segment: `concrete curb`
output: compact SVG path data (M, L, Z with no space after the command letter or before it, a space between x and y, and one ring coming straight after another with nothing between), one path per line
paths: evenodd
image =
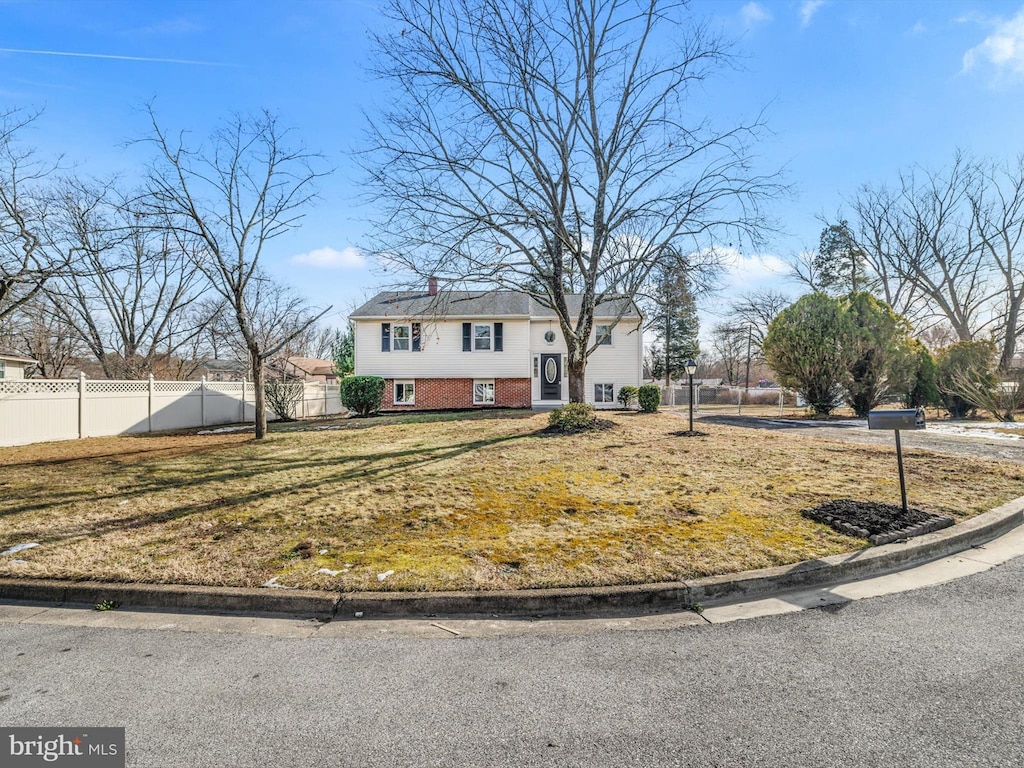
M465 614L552 615L614 610L685 609L690 606L735 602L802 587L840 583L896 571L960 552L998 537L1024 522L1024 496L958 525L908 540L797 564L680 582L604 587L473 592L371 592L351 593L259 588L207 587L0 578L0 601L13 600L52 603L96 603L107 600L134 607L215 612L274 613L324 618L351 617L360 612L366 618Z

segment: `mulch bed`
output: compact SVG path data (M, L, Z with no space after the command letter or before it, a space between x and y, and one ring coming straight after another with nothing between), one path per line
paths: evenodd
M815 507L801 510L802 516L828 525L838 532L867 539L874 545L885 544L942 529L954 524L953 518L925 512L915 508L909 508L905 514L902 507L884 503L844 499L827 502Z

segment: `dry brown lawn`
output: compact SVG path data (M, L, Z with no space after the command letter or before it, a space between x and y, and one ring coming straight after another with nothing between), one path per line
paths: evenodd
M39 542L39 547L0 558L0 575L258 587L272 577L285 586L355 590L485 589L638 583L689 578L790 563L856 549L867 545L800 517L798 510L836 497L899 502L894 449L702 423L706 437L678 437L687 424L677 415L612 414L612 428L570 436L546 435L544 414L497 412L493 413L393 416L277 428L261 443L244 434L138 436L86 440L4 449L0 458L0 551L23 542ZM907 449L909 499L915 507L964 519L1020 495L1024 469L1017 465Z

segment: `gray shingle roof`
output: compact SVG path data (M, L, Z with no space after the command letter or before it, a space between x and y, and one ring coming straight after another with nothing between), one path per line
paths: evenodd
M544 318L555 317L554 311L544 306L524 293L513 291L442 291L433 297L424 291L388 291L380 293L350 314L352 319L431 317L445 316L460 317L534 317ZM595 314L599 317L616 317L622 309L622 317L640 317L637 308L628 298L614 298L602 303ZM571 295L567 297L570 314L577 315L583 298L579 295Z

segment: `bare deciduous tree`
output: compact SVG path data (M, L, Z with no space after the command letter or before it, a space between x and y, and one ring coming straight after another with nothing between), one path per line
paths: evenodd
M858 219L858 239L871 266L881 280L886 303L919 327L942 321L948 322L962 341L974 338L986 325L985 310L991 298L988 283L988 262L982 252L982 242L972 224L969 192L976 184L977 170L962 155L958 155L952 167L943 174L912 170L902 174L896 191L865 186L852 205Z
M377 72L390 79L399 96L371 129L372 147L363 160L380 214L375 226L374 253L403 272L459 283L524 291L556 314L566 342L570 400L584 401L584 373L589 354L596 348L592 333L595 306L615 295L636 296L655 266L674 260L695 279L716 238L756 240L764 225L762 201L781 189L775 177L753 173L747 146L761 134L762 117L723 128L693 114L689 97L730 60L727 46L702 23L687 16L685 2L668 0L391 0L386 7L393 31L376 39L383 58ZM567 295L582 296L577 308Z
M227 302L242 338L255 383L256 439L264 438L266 427L264 392L266 362L288 342L288 337L268 347L252 316L259 303L260 260L267 242L297 227L315 196L314 181L323 174L314 167L320 160L316 154L288 145L288 133L271 113L235 118L214 133L206 146L194 147L187 145L183 136L174 139L159 123L153 109L149 110L153 130L147 140L156 148L156 158L149 170L149 213L163 217L215 291ZM320 316L308 318L307 327Z
M178 357L201 333L207 319L189 312L189 308L208 288L194 262L160 220L143 216L132 199L116 191L110 184L96 185L69 179L58 189L47 231L50 248L68 254L68 268L49 282L45 290L55 312L73 326L108 378L133 379L158 372L165 376L181 372Z
M972 211L972 226L977 236L983 256L992 267L997 305L993 331L999 346L999 368L1007 371L1014 363L1017 341L1024 332L1024 156L1019 156L1014 164L1000 166L995 163L978 163L974 180L967 193Z
M18 135L38 116L14 110L0 112L0 326L10 314L39 293L48 279L65 266L65 261L46 248L42 228L47 215L46 197L40 185L57 167L40 160L34 151L19 144Z

